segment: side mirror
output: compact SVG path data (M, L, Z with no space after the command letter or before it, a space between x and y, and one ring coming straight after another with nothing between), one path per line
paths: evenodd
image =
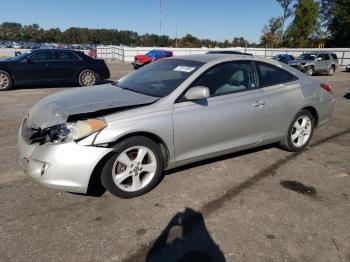
M25 58L22 60L22 62L27 63L31 63L32 61L33 60L29 57Z
M197 86L189 89L185 94L185 98L190 101L193 100L197 100L206 99L210 97L210 92L208 87L202 86Z
M317 57L317 61L321 61L323 59L321 57Z

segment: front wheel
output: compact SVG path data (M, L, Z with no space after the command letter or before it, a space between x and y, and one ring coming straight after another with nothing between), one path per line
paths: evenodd
M310 67L307 68L305 72L308 76L312 76L314 73L314 68L310 66Z
M297 152L303 150L307 146L310 141L313 134L314 129L315 125L315 120L311 113L306 110L302 110L296 115L291 124L288 130L287 136L279 143L282 148L292 152Z
M12 79L11 77L7 72L0 70L0 91L3 91L8 90L12 88Z
M133 198L145 194L154 188L162 178L163 170L163 160L160 146L152 140L146 137L140 136L128 138L114 146L114 153L104 166L101 175L101 181L103 186L111 193L116 196L123 198Z
M80 86L91 86L96 84L97 82L98 77L96 73L92 70L88 69L84 69L79 75L79 82Z

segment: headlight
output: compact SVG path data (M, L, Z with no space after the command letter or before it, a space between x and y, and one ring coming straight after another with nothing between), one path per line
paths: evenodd
M48 137L50 141L55 143L68 142L72 141L79 140L88 136L101 130L107 126L107 124L101 120L97 119L91 119L87 120L74 122L69 122L61 125L55 126L48 128Z

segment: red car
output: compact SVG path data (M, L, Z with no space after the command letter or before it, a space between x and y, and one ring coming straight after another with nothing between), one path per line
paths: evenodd
M172 57L173 55L174 54L170 51L162 50L157 50L155 49L150 51L144 55L136 55L134 58L134 62L132 62L134 69L137 69L151 62L168 57Z

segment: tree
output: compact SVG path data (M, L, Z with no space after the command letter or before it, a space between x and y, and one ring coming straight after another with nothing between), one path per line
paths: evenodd
M261 40L261 44L265 46L275 47L279 47L281 42L280 39L281 39L282 29L282 22L283 18L281 17L274 17L269 20L268 24L264 26L260 40Z
M244 37L234 37L232 42L232 46L235 47L245 47L248 42Z
M295 7L295 14L294 19L291 24L287 30L286 35L287 40L290 46L295 47L308 47L312 46L312 40L315 33L317 29L317 25L319 14L319 4L313 0L299 0Z
M327 34L329 35L329 45L337 47L350 47L350 0L321 0L321 4L322 24L327 30Z
M182 37L179 41L179 47L188 47L190 48L201 47L201 41L197 38L191 35L192 34L187 34L186 36Z
M280 40L282 43L284 32L284 27L286 19L289 18L292 14L292 8L290 8L290 6L293 1L294 0L277 0L278 4L279 3L283 10L283 13L281 23L281 31Z

